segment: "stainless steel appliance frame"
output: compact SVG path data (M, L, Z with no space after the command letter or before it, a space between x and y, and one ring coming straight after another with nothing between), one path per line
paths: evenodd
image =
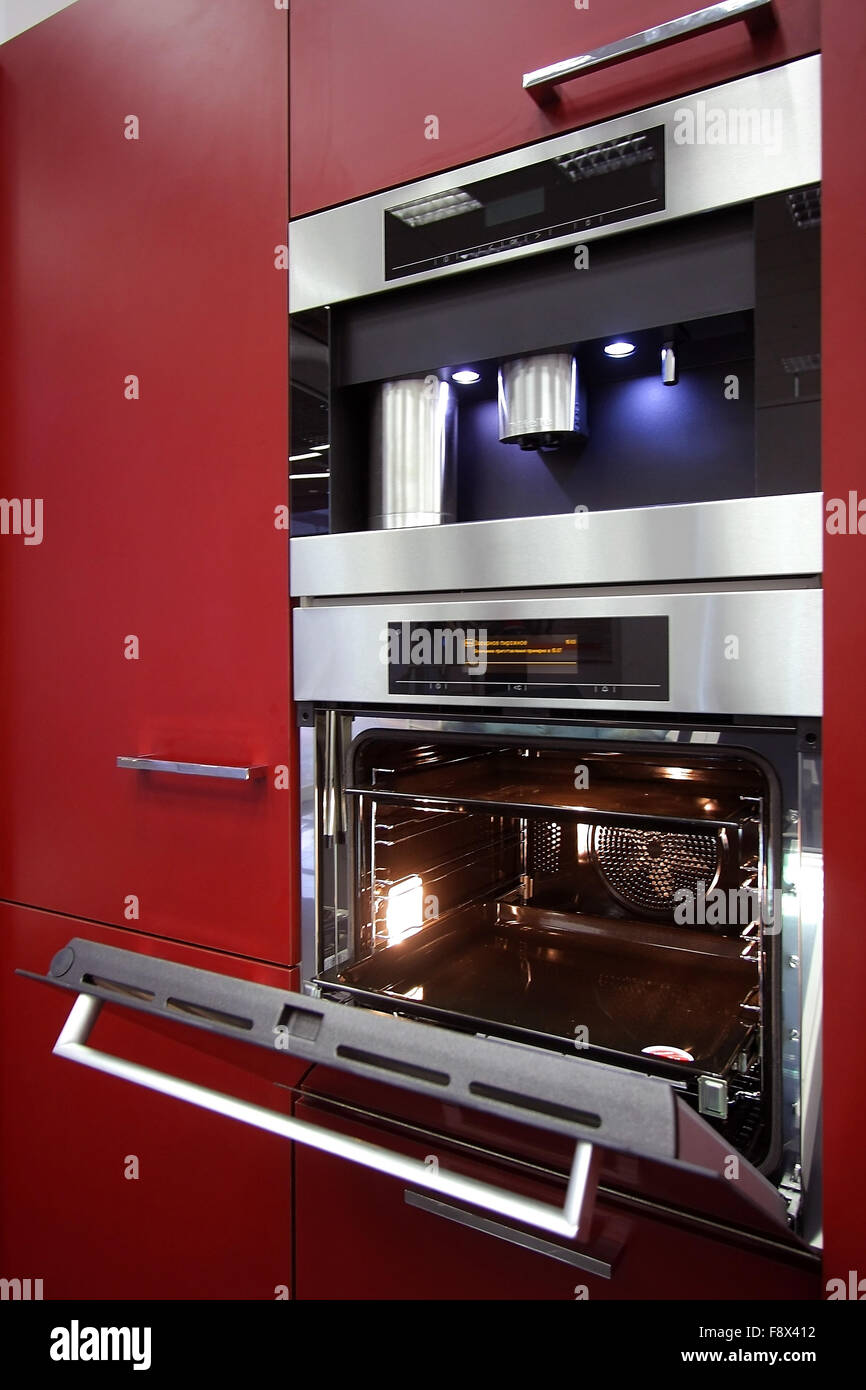
M595 512L583 510L570 514L420 527L407 531L369 531L294 538L291 542L291 594L304 599L383 594L394 595L593 586L719 582L730 579L815 575L821 573L824 507L820 492Z
M348 917L346 891L332 846L348 829L341 756L352 736L371 730L595 740L604 748L635 739L661 746L694 741L732 749L773 733L786 749L771 882L780 885L782 906L778 958L783 1162L780 1188L806 1240L819 1240L820 940L821 900L820 782L822 498L815 493L566 515L297 538L291 544L291 588L295 599L295 699L299 706L302 785L302 979L308 994L320 994L319 939L327 898ZM469 271L733 206L820 181L820 58L810 57L296 220L291 225L290 307L293 314L433 282ZM393 623L482 624L501 619L629 617L667 617L670 659L667 699L608 687L585 698L538 697L518 684L498 692L390 689L385 638ZM388 210L453 193L455 189L664 127L664 207L555 237L561 222L538 235L471 247L464 259L452 252L420 273L386 276L385 220ZM693 133L710 108L741 114L740 137L713 146ZM772 118L775 142L753 138L763 112Z
M488 597L417 602L411 596L384 601L298 607L294 620L294 696L297 703L399 706L409 703L439 709L495 707L505 710L546 710L674 713L678 714L816 717L821 716L821 591L816 587L785 587L780 584L771 588L707 586L703 592L646 592L636 588L610 595L539 597L502 592ZM508 683L496 696L475 694L469 678L459 695L431 689L429 694L391 692L389 688L387 654L388 627L392 623L417 623L484 630L484 624L511 620L649 617L667 617L669 628L670 678L667 700L644 691L611 686L591 698L557 700Z
M404 286L430 281L484 265L503 263L554 248L591 242L600 237L693 215L820 180L820 57L812 56L746 77L430 177L405 186L294 220L290 226L290 311L294 313ZM460 186L589 148L599 143L634 135L656 124L665 126L666 205L664 210L530 244L502 250L392 281L385 278L383 217L389 207L449 193ZM701 139L679 141L690 117L696 131L703 113L719 108L724 112L770 112L779 147L748 138L713 145Z

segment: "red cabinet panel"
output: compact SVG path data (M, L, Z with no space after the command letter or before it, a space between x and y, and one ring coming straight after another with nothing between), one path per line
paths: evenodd
M447 1134L453 1141L509 1155L514 1160L568 1174L573 1154L573 1145L567 1138L520 1121L497 1117L405 1089L317 1064L305 1080L303 1091L337 1106L375 1114L381 1124L400 1126L409 1125L432 1134ZM707 1221L802 1249L798 1237L786 1227L782 1228L772 1212L762 1210L744 1198L741 1184L722 1180L709 1174L610 1150L602 1150L599 1184L620 1193L673 1210L687 1220Z
M295 1166L296 1297L300 1299L508 1299L675 1300L698 1299L813 1299L820 1296L816 1267L765 1248L750 1248L632 1208L605 1196L599 1199L586 1244L571 1247L597 1257L613 1256L613 1277L606 1279L407 1203L403 1185L396 1180L299 1146ZM301 1098L295 1110L300 1118L382 1143L418 1158L442 1157L443 1166L507 1187L524 1186L504 1165L437 1152L436 1145L389 1133L386 1141L370 1123L325 1112L313 1099ZM537 1190L530 1193L550 1203L562 1204L562 1189Z
M866 1206L858 1178L859 1156L866 1147L866 1118L860 1099L866 1089L866 1054L862 1014L866 997L866 937L863 930L863 836L860 815L866 746L860 694L866 674L866 537L857 529L856 508L866 497L866 476L862 440L862 386L866 364L863 334L864 283L862 223L866 202L866 145L852 117L866 64L866 8L841 0L823 0L824 81L823 322L823 458L825 499L843 499L849 518L845 534L827 534L824 550L825 614L825 691L824 774L826 887L824 943L825 977L824 1111L825 1269L827 1278L847 1279L851 1270L866 1278ZM848 498L854 495L853 528Z
M707 6L710 0L595 0L581 8L571 0L443 0L432 6L424 0L291 0L291 128L292 212L295 216L515 147L816 51L819 46L819 0L775 0L779 27L765 36L753 37L742 23L580 78L560 88L561 104L545 112L522 89L522 75Z
M4 1157L0 1197L0 1277L42 1279L44 1299L275 1299L278 1286L291 1286L291 1155L287 1141L54 1056L50 1052L72 1003L73 995L14 975L16 967L45 973L54 953L76 935L280 987L297 988L295 973L152 940L124 931L91 927L54 915L0 904L0 1148ZM304 1067L261 1049L105 1005L91 1040L95 1047L289 1114L290 1090Z
M287 503L286 271L274 265L287 217L287 14L242 0L152 0L148 5L85 0L5 45L0 54L3 304L4 498L42 500L42 543L11 534L0 537L5 643L0 672L1 898L286 963L298 958L290 927L291 791L274 769L290 763L287 532L275 526L275 509ZM268 777L251 784L117 770L117 755L155 755L178 761L267 766Z

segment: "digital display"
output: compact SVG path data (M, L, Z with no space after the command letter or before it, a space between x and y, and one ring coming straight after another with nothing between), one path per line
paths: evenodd
M578 147L556 156L391 206L383 211L385 280L392 280L612 224L665 209L664 127L657 126L590 146Z
M390 694L477 697L541 697L555 699L669 700L668 623L667 616L516 620L441 624L390 623L388 627L388 686Z
M496 226L543 212L545 204L545 192L543 186L490 202L484 208L486 226Z

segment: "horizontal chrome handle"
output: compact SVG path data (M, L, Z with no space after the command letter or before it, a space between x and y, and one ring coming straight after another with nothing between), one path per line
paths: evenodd
M135 757L117 756L116 763L118 768L129 770L200 776L230 780L245 781L262 779L268 770L265 765L249 766L239 766L184 762L148 757Z
M499 1223L407 1189L404 1193L404 1200L406 1204L460 1225L597 1276L608 1279L613 1277L613 1264L608 1260L550 1242L523 1231Z
M772 0L721 0L721 2L590 51L571 59L525 74L522 87L541 105L552 104L558 100L556 87L585 73L614 65L645 53L657 51L710 30L718 29L743 20L753 34L772 28L777 23Z
M54 1054L118 1078L361 1165L413 1185L419 1186L569 1239L574 1239L589 1220L594 1197L596 1165L594 1146L584 1141L577 1142L564 1204L561 1209L404 1156L367 1141L343 1135L95 1049L87 1045L103 1003L93 995L78 994L53 1050Z

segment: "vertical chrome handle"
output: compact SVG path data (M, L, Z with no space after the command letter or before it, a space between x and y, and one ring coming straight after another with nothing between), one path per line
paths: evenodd
M721 0L713 5L600 47L571 59L525 74L522 87L541 105L554 104L558 99L556 87L587 72L612 66L648 52L655 52L710 30L717 30L743 20L753 35L772 29L777 22L772 0Z
M325 718L325 731L323 793L323 832L327 844L332 844L345 835L345 808L342 782L343 722L337 711L331 709L327 711Z
M249 766L242 766L181 762L151 757L139 757L117 756L116 766L120 769L200 776L241 781L257 780L265 776L267 769L265 765Z
M596 1165L594 1146L584 1141L577 1142L564 1204L561 1209L407 1157L364 1140L340 1134L104 1052L88 1047L88 1038L98 1018L103 1002L95 996L78 994L53 1050L54 1054L118 1078L361 1165L414 1186L425 1188L569 1239L575 1238L589 1221L595 1193Z

